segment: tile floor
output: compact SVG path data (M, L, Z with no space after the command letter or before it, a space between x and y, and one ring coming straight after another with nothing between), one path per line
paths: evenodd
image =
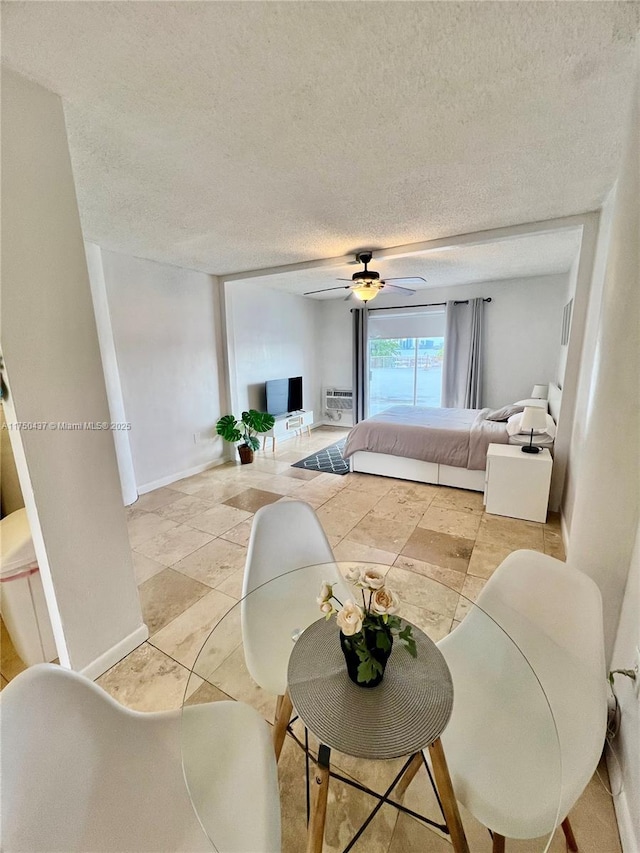
M272 722L274 701L250 681L240 647L237 608L252 517L259 507L279 500L302 499L315 507L338 560L367 560L388 568L388 579L403 601L401 612L437 641L457 624L499 563L514 549L529 548L565 559L558 518L551 515L545 525L484 514L481 494L360 474L321 474L291 467L291 463L337 440L346 432L329 426L281 444L276 454L259 451L252 466L226 464L144 495L127 511L130 539L143 613L151 638L97 680L111 695L130 708L149 711L180 707L186 694L192 702L234 698L250 702ZM405 853L412 850L440 852L452 849L446 839L409 817L385 805L353 850L363 853ZM611 799L596 776L571 814L582 853L619 853L620 847ZM304 849L304 761L294 744L288 739L280 763L283 815L283 850L288 853ZM340 783L331 783L325 851L340 851L372 805L364 794ZM333 756L343 772L379 789L394 773L395 762L361 762L345 756ZM208 681L190 673L206 637L217 622L220 636L226 635L226 649L215 661L207 660ZM2 686L23 668L2 625ZM436 808L420 773L407 792L405 804L418 809ZM489 834L466 813L463 817L473 852L490 850ZM508 842L512 853L544 849L541 843ZM557 831L550 850L565 851L562 833ZM599 772L607 783L604 763Z

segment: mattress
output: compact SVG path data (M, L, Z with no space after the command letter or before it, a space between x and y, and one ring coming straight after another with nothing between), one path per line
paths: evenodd
M410 406L394 406L357 424L349 433L344 453L346 459L358 450L398 456L473 470L484 470L489 443L508 443L508 436L505 423L485 420L485 415L491 410L433 408Z

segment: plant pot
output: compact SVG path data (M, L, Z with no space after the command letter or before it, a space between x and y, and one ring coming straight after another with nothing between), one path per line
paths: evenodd
M254 452L252 448L247 445L238 445L238 451L240 458L241 464L248 464L253 462L254 456Z
M349 678L360 687L367 688L371 688L380 684L383 679L386 665L392 650L393 637L389 631L388 636L390 642L390 646L388 650L381 649L376 646L376 631L364 631L366 645L371 655L382 666L382 672L376 674L372 680L364 682L358 680L358 669L360 661L356 651L347 647L347 642L355 638L353 637L347 637L340 631L340 640L341 648L345 658Z

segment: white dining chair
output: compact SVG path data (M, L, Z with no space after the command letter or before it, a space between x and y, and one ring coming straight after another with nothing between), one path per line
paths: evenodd
M558 560L534 551L520 550L509 555L490 578L473 607L458 627L438 644L451 670L455 695L452 719L441 737L457 799L492 833L494 853L504 851L506 838L535 838L549 835L560 822L570 850L578 850L567 815L595 772L604 744L607 708L601 595L597 586L588 576Z
M268 725L253 708L238 702L217 702L169 712L143 713L127 710L86 677L49 663L29 668L13 680L0 694L0 729L2 741L2 850L50 853L177 853L269 851L280 851L280 815L277 772Z
M287 692L287 669L293 641L304 629L321 617L317 600L323 580L335 584L337 593L348 596L325 533L312 507L302 501L283 501L264 506L255 515L251 531L244 576L241 610L242 636L247 667L254 681L262 688L278 697L273 735L276 759L280 754L292 712L292 704ZM303 567L314 567L299 573L294 571Z

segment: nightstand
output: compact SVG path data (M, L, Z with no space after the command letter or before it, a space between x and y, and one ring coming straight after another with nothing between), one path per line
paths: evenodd
M488 448L484 500L487 513L545 523L546 519L553 461L548 449L543 449L539 454L529 454L522 452L521 447L504 444L490 444Z

